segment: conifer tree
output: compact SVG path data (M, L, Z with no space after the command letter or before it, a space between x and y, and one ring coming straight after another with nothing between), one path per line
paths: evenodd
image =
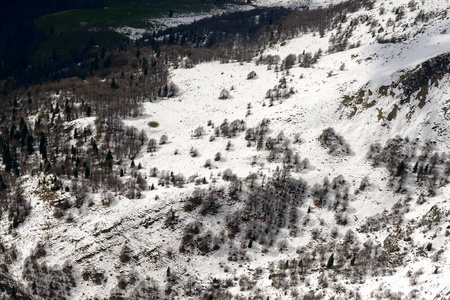
M41 132L40 137L39 150L41 154L43 159L46 159L47 157L47 149L46 151L47 143L46 138L43 132Z
M405 169L405 165L403 161L401 161L397 168L397 171L396 176L400 176L404 173Z
M2 154L3 163L5 166L5 172L10 172L12 168L13 164L13 160L10 151L9 144L5 143L3 143L3 147L2 151L3 155Z
M28 134L25 139L26 150L29 155L30 155L34 152L33 141L34 141L32 135Z
M327 263L327 266L325 266L329 269L333 267L334 261L334 253L332 253Z

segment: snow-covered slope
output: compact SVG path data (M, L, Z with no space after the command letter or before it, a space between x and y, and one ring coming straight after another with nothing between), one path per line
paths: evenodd
M297 61L292 68L281 70L281 63L268 66L255 57L251 63L203 63L189 69L171 69L171 80L180 88L177 97L144 103L144 116L125 120L125 124L144 130L149 138L158 141L162 135L168 136L168 142L157 146L155 152L147 152L144 147L133 163L142 167L125 170L124 181L140 172L148 181L138 200L131 200L120 194L90 193L90 210L71 209L71 220L54 219L50 205L33 193L39 178L26 178L27 194L32 200L33 212L20 228L2 238L6 245L15 245L19 253L17 261L8 267L21 282L23 262L41 241L48 253L38 261L51 266L72 262L77 280L70 294L73 299L109 298L110 292L125 298L136 298L144 290L158 298L204 299L213 294L219 299L235 296L287 299L300 299L305 296L341 299L448 299L450 271L448 179L446 164L450 142L447 109L450 98L450 72L438 73L447 64L450 47L450 24L448 4L435 0L403 1L377 1L372 9L347 15L340 28L331 30L322 37L315 33L305 34L266 50L261 56L278 55L283 59L290 54L300 55L321 50L323 54L311 68L302 68ZM299 155L299 163L289 171L292 178L305 180L310 188L296 209L297 220L276 228L276 234L268 233L266 243L260 238L250 241L251 217L239 219L242 232L233 235L230 226L235 212L245 211L246 199L251 194L248 179L237 188L246 196L236 199L229 195L231 183L223 179L228 169L242 179L253 173L257 174L255 184L262 186L286 164L286 148ZM397 165L385 168L383 162L376 164L367 154L376 142L382 147L398 136L411 140L403 143L412 150L402 158L408 172L400 174ZM404 82L427 63L444 54L443 67L431 75L425 93L422 86L406 100ZM189 198L198 188L224 190L219 206L213 214L189 209ZM246 138L247 130L258 126L264 120L269 120L267 136L280 140L275 155ZM331 150L322 146L319 138L329 126L350 148L349 154L332 155ZM181 249L187 238L188 227L196 223L198 236L209 240L210 250L202 251L199 245L186 251ZM337 52L329 51L330 39L350 31L349 43L361 46ZM435 172L420 180L413 166L428 163L435 152L443 163L436 163ZM246 127L228 137L221 132L217 137L216 129L232 125ZM326 186L329 191L326 203L318 204L314 190ZM185 184L162 186L163 177L187 179ZM285 97L266 98L267 90L278 88ZM231 93L227 99L218 99L223 88ZM313 258L308 271L302 271L310 254ZM417 22L417 15L431 12L430 17ZM389 40L398 39L398 43L377 43L377 39ZM157 121L161 126L150 129L148 121ZM431 145L426 156L421 156L425 145ZM430 193L429 178L433 178L434 193ZM261 0L254 3L267 5L275 2ZM335 263L327 268L332 252ZM254 78L246 79L251 71L257 72ZM2 220L2 228L8 228L9 222ZM343 175L342 191L337 183ZM112 199L109 205L102 205L106 198ZM291 227L295 222L299 226L295 232ZM364 271L352 267L359 264ZM401 10L403 15L395 21ZM327 5L326 1L315 4Z

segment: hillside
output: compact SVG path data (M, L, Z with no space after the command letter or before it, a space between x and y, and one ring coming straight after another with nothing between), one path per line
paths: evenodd
M34 134L29 156L13 155L28 144L18 119L12 122L17 130L7 128L1 132L2 168L0 184L3 210L0 221L0 294L6 299L416 299L450 299L450 228L449 211L450 139L448 110L450 97L450 18L448 5L438 0L365 1L355 10L345 10L341 1L327 23L295 32L288 24L308 14L285 15L271 33L270 42L257 44L249 36L248 49L260 48L257 55L228 56L227 47L218 59L203 59L205 53L170 47L170 42L148 50L144 42L133 56L143 69L118 67L77 95L89 81L70 81L76 88L66 91L55 83L46 89L44 109L31 101L35 89L19 91L12 105L20 113L28 112L24 121ZM144 76L145 57L157 67L168 61L167 75L162 69L148 69L149 83L135 92L132 81ZM123 106L112 115L101 112L110 96L110 105ZM327 0L307 3L312 8L331 5ZM260 0L255 5L274 5L271 1ZM65 139L51 138L57 129ZM96 91L106 86L112 91L105 94ZM219 51L213 45L204 52ZM152 85L167 79L167 85ZM180 36L189 30L179 29Z

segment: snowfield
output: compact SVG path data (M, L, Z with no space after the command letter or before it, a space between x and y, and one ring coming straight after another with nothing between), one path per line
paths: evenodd
M348 26L351 19L363 16L378 20L387 38L405 36L399 43L377 43L367 22L354 27L349 43L360 43L360 47L334 53L328 52L329 40L335 31L327 31L323 37L313 33L295 37L283 45L274 45L260 55L279 55L282 60L289 54L316 53L320 49L323 54L311 68L301 68L297 63L289 70L277 70L278 66L259 63L259 56L246 63L232 62L228 63L212 62L199 64L189 69L181 68L171 69L171 79L179 88L178 96L145 103L142 117L125 119L125 124L145 131L149 139L160 140L161 135L167 135L168 142L157 146L155 152L147 152L145 145L133 162L155 190L145 189L139 199L131 200L118 193L109 207L101 204L104 194L90 193L92 205L89 211L71 209L74 222L55 221L51 208L34 193L39 178L26 177L26 194L32 201L33 210L25 223L14 234L2 236L3 243L15 244L20 253L18 261L10 266L10 271L21 281L21 263L33 250L38 241L44 241L48 254L41 260L52 267L71 260L78 275L86 269L101 270L106 280L98 286L89 281L77 280L71 299L105 299L114 290L125 298L132 298L133 289L150 278L161 289L160 298L193 299L182 291L180 283L194 277L198 285L208 287L214 279L223 280L230 279L237 283L228 290L231 294L247 297L259 295L273 299L301 299L302 291L313 290L326 299L350 299L349 293L337 293L339 283L359 294L362 299L448 299L450 271L449 210L450 186L444 184L422 204L416 204L425 187L415 186L415 174L408 177L405 185L413 186L405 193L393 191L386 167L373 167L367 155L374 142L384 146L388 140L398 136L433 143L432 153L450 151L450 120L442 109L450 101L450 75L443 75L438 84L429 87L425 104L421 109L415 98L406 104L400 104L401 87L392 88L394 95L380 96L377 92L381 86L388 86L429 59L450 52L450 23L448 2L435 0L418 1L418 9L410 13L407 1L377 1L372 10L355 12L342 26ZM290 235L288 227L279 229L273 247L264 246L254 240L251 248L247 247L248 239L242 236L228 240L217 250L202 255L198 252L184 253L179 252L185 225L198 220L204 230L220 237L226 229L227 218L245 205L241 202L224 203L216 214L203 216L182 209L194 190L211 186L228 188L229 184L221 178L228 168L241 179L256 172L258 182L269 179L283 164L281 152L271 163L268 159L269 151L257 148L245 139L246 130L257 127L263 119L269 121L267 136L275 138L282 132L288 147L301 158L309 161L305 169L290 172L293 178L306 180L309 188L342 175L348 184L349 199L346 224L336 224L335 211L316 206L310 191L302 205L298 207L299 224L308 219L295 236ZM407 252L402 258L402 265L389 274L375 273L350 280L337 274L337 282L329 281L328 288L322 283L331 271L322 265L298 283L298 296L275 286L269 274L270 263L277 265L279 261L299 257L304 249L313 248L331 240L341 244L348 229L362 245L369 240L381 245L391 236L399 232L407 232L412 241L399 240L400 252ZM409 197L401 225L389 224L380 230L363 232L359 229L370 217L384 215L393 218L394 204ZM330 126L350 147L349 155L330 155L317 139ZM152 168L193 179L181 187L161 186L159 177L151 177ZM229 138L214 135L217 127L236 120L247 129ZM266 97L267 91L280 84L283 77L290 93L288 97L272 101ZM237 282L244 275L252 278L258 267L262 269L259 279L251 289L243 290ZM442 210L443 219L427 226L421 224L421 219L434 208ZM367 91L363 103L375 101L372 106L359 104L343 105L344 98L358 95L361 89ZM421 10L438 12L429 22L412 25L415 15ZM395 19L393 8L403 6L408 11L399 25L387 26L389 19ZM117 287L117 278L131 274L138 279L123 290ZM172 295L162 292L168 284L168 266L177 279ZM125 244L135 256L126 265L118 259ZM239 249L245 252L246 259L234 261L228 259L231 249ZM279 1L262 0L253 2L257 5L279 5ZM308 3L311 7L329 5L332 1L316 1ZM360 190L361 181L367 176L370 183L366 189ZM230 92L228 99L218 99L223 88ZM131 168L125 171L124 180L131 177L135 171ZM161 125L156 128L148 127L148 121L156 121ZM175 215L177 221L168 226L167 219ZM432 256L442 248L441 256L435 261ZM397 104L395 116L388 120L388 116ZM209 184L196 184L195 179L204 179ZM1 228L7 228L10 224L2 218ZM247 74L256 71L256 77L247 80ZM289 5L299 5L305 2L285 1ZM196 137L195 130L203 126L202 134ZM337 227L338 233L331 239L332 229ZM432 251L424 251L428 243L432 243ZM222 155L218 161L213 160L218 152ZM385 13L380 16L380 6L385 7ZM136 35L134 29L122 29ZM94 117L84 121L93 124ZM192 149L197 150L197 155L192 157ZM313 236L313 231L318 231L319 238ZM367 97L369 90L375 94ZM326 251L326 261L331 253ZM210 166L204 167L209 158Z

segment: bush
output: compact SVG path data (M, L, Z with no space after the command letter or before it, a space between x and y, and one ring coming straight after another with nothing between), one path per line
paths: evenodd
M217 152L214 159L216 161L220 161L221 157L221 153L219 152Z
M342 136L338 135L334 130L334 129L330 127L326 129L325 129L319 137L318 139L321 146L327 149L328 149L328 153L335 156L345 155L349 155L350 153L350 147L345 141Z

